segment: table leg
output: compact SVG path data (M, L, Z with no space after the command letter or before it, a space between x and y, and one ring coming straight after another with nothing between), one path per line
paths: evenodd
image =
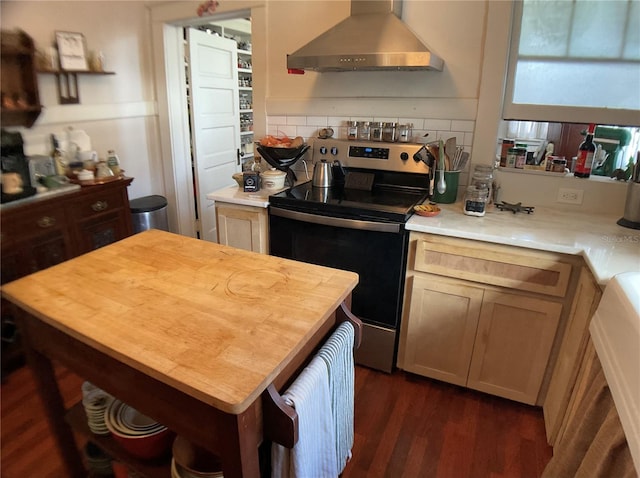
M260 398L240 415L229 415L230 423L225 429L225 444L221 454L222 465L225 478L260 478L259 448L262 432L258 416L260 408Z
M67 475L71 478L85 478L87 474L80 456L71 427L64 419L66 411L63 399L58 387L53 366L49 359L27 346L26 351L27 360L32 370L47 417L67 470Z

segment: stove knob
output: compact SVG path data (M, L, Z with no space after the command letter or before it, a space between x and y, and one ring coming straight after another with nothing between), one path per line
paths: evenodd
M319 150L322 155L326 155L327 154L327 150L326 146L321 146Z
M404 152L403 151L400 155L400 159L403 161L407 161L409 158L409 157L408 153Z
M331 154L335 156L338 154L338 148L334 146L334 147L331 148Z

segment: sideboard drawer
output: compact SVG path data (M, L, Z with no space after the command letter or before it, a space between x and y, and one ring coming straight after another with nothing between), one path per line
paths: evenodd
M78 199L79 200L68 206L68 209L73 217L77 219L81 219L116 210L125 207L125 198L120 190L109 190L97 192Z

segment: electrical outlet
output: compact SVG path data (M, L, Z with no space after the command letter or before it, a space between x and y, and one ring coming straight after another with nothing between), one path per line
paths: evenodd
M557 203L575 204L579 205L582 204L584 191L575 189L564 188L560 188L558 192L557 199Z

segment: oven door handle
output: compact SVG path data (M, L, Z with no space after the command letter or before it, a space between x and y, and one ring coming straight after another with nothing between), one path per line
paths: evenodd
M400 232L400 224L387 223L341 218L319 215L287 210L271 206L269 212L270 214L292 220L329 226L370 231L396 233Z

